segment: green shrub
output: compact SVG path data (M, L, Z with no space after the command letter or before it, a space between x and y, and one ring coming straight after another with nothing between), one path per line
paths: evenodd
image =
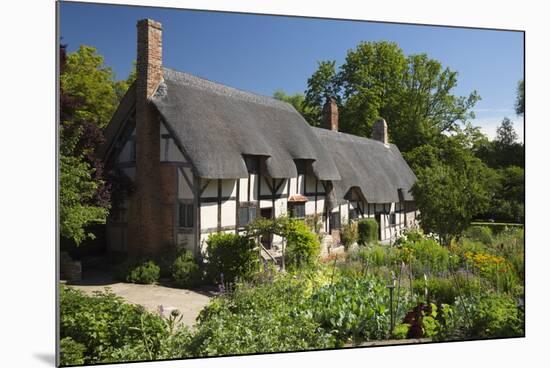
M199 315L197 329L191 343L193 354L197 356L205 356L267 352L293 351L334 347L334 339L326 332L321 329L319 325L303 307L304 302L308 288L308 283L305 278L296 278L290 274L278 277L272 284L264 284L253 287L246 284L238 284L234 292L213 300Z
M487 292L464 298L455 302L454 308L457 320L457 325L462 326L464 337L469 338L489 338L523 336L524 332L524 317L522 312L517 306L517 301L512 297L506 294L500 294L493 292Z
M337 347L351 341L358 343L362 341L385 338L390 326L389 293L383 280L371 277L356 279L344 278L333 284L322 287L313 294L308 306L315 320L319 322L322 328L336 336ZM397 321L404 316L397 316Z
M424 275L422 274L435 275L445 273L450 269L454 269L459 264L459 258L451 253L447 248L442 246L436 241L432 239L423 239L416 242L407 242L401 248L403 260L411 266L413 272L417 277Z
M413 280L413 291L424 298L426 285L427 286L429 302L434 302L438 304L453 304L458 296L469 296L477 294L481 291L482 287L480 283L477 279L464 277L457 274L455 276L428 278L427 282L422 278Z
M320 252L320 244L317 238L301 220L290 220L285 231L284 235L287 241L285 252L285 264L291 268L297 268L311 266L316 262Z
M378 224L376 220L372 219L363 219L358 221L358 241L359 245L366 245L369 243L378 241Z
M199 266L195 260L193 255L191 251L187 251L175 259L172 266L172 277L177 286L185 288L195 286L200 283L201 279L201 275Z
M358 241L358 227L357 222L351 222L353 223L343 225L341 231L340 235L342 244L344 245L345 250L346 250L353 244Z
M258 252L255 250L256 246L254 240L236 234L216 233L209 236L207 240L206 268L208 277L212 281L217 282L221 281L221 275L223 272L224 282L234 282L236 278L247 279L258 269L259 265Z
M137 262L132 265L127 269L125 279L128 282L140 284L150 284L154 283L159 280L160 274L160 268L152 261L145 261L143 262Z
M410 325L406 323L402 323L395 326L393 331L392 336L395 339L406 339L409 331Z
M493 241L493 237L492 232L490 228L486 226L470 226L464 233L464 237L465 237L471 240L480 242L486 245L490 245Z
M162 347L164 340L169 336L162 318L146 311L143 307L126 303L119 297L112 293L107 288L105 292L94 292L94 296L88 296L78 290L68 287L62 287L60 293L60 334L62 339L69 337L75 342L84 345L85 349L84 360L85 365L101 362L116 362L117 349L125 349L129 347L136 351L140 351L144 353L135 359L139 360L158 359L162 354ZM70 356L75 358L78 347L67 339L65 346L71 352Z
M84 365L84 353L86 349L85 345L75 341L70 337L66 337L61 339L60 344L60 365L64 366L69 365Z

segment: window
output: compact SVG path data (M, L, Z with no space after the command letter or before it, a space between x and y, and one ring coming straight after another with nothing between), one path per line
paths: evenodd
M256 207L252 205L248 204L240 204L238 211L238 214L239 226L243 226L247 225L257 217L257 214Z
M248 172L252 174L257 174L259 171L259 158L255 156L244 156L245 163L247 167Z
M194 207L192 203L188 202L180 202L179 204L178 215L178 223L179 227L188 228L192 228L194 225L193 221L194 217Z
M389 220L389 224L391 225L395 225L396 223L396 215L397 214L393 213L391 215L390 213Z
M288 202L288 207L287 209L290 217L295 218L305 218L305 203L301 202Z
M356 208L350 208L349 213L349 221L354 220L358 218L358 209Z
M306 166L307 162L303 160L295 160L295 163L298 175L305 174L306 174Z
M341 223L340 212L333 212L335 213L331 213L330 216L331 229L340 229L341 227Z

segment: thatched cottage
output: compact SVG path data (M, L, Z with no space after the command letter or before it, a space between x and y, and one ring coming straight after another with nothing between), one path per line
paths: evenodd
M339 241L339 230L344 223L360 218L373 217L379 222L380 240L390 240L407 227L414 225L416 216L413 199L409 191L416 178L396 146L389 143L386 122L380 119L375 125L372 140L338 132L338 110L334 100L327 100L324 111L324 126L320 128L311 127L289 103L243 91L164 67L162 63L162 28L159 22L141 19L138 24L137 80L128 90L105 132L107 140L100 152L107 164L120 169L136 184L134 193L113 210L107 225L107 250L141 254L154 253L166 246L183 245L198 255L204 248L206 238L213 232L238 232L258 215L269 218L286 214L298 218L317 216L321 226L321 231ZM263 239L266 247L277 246L278 239Z

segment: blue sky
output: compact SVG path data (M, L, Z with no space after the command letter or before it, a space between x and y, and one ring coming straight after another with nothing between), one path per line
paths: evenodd
M476 117L474 124L480 126L487 135L493 137L497 126L505 115L512 120L519 136L523 141L523 118L516 116L513 110L517 83L523 76L523 33L516 32L349 21L325 20L304 18L205 12L170 9L73 3L67 2L60 5L60 27L62 40L72 52L82 44L94 46L105 59L105 63L113 69L119 79L127 77L136 53L136 21L143 18L152 18L163 23L164 65L238 88L265 95L272 95L275 90L281 89L288 93L304 92L308 77L316 70L317 62L323 60L336 60L338 65L343 62L347 51L353 48L361 41L379 41L384 40L396 42L406 54L425 53L459 73L459 83L453 94L466 95L476 89L483 99L475 106Z

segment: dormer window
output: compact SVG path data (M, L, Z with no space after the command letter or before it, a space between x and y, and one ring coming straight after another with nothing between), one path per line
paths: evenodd
M247 169L250 174L257 174L259 171L259 159L257 156L247 155L244 158Z

